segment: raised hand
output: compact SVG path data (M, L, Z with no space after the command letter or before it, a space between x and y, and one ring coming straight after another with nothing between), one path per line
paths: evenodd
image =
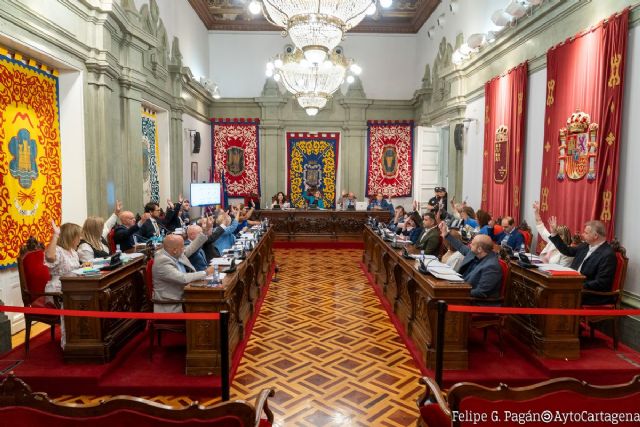
M151 214L149 212L146 212L141 216L140 223L145 223L149 218L150 220Z
M114 213L117 215L119 215L122 209L122 202L118 200L117 199L115 205L114 209Z
M184 199L182 194L180 193L178 197L178 201L181 205L183 203Z
M438 226L440 231L441 236L444 238L449 234L449 229L447 225L443 220Z
M539 215L540 205L538 201L534 201L533 204L533 208L535 213Z
M56 224L54 220L51 220L51 222L53 234L55 237L59 237L60 233L60 229Z
M550 216L548 220L550 230L549 230L551 235L556 235L557 233L557 218L554 216Z
M169 208L173 208L173 206L174 206L172 201L169 197L167 200L167 207Z

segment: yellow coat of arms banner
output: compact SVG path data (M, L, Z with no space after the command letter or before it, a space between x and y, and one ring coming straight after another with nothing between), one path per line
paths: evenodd
M60 224L61 218L61 170L59 116L59 99L58 78L43 66L37 67L34 61L24 62L19 54L9 55L5 50L0 50L0 138L2 145L0 156L0 269L14 266L21 247L31 235L41 241L47 243L51 236L51 219Z

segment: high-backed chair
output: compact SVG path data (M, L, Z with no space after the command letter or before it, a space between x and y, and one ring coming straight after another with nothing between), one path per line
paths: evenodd
M115 233L115 228L112 228L109 232L107 238L109 249L111 254L115 253L116 249L116 244L114 239Z
M178 333L186 333L186 323L182 320L165 320L157 319L148 321L149 337L149 358L152 358L155 337L157 334L158 345L161 346L162 331L166 331ZM184 300L170 300L172 301L153 299L153 283L152 270L154 262L154 258L149 258L146 265L145 272L145 282L147 293L147 297L151 304L151 309L153 312L153 304L170 304L172 305L184 303Z
M595 386L574 378L557 378L524 387L510 387L504 384L491 388L468 382L456 383L448 390L441 390L432 378L424 377L420 379L420 383L426 386L425 392L417 401L420 412L418 426L439 427L463 427L479 425L520 425L516 418L506 419L504 415L508 412L514 414L565 414L602 413L615 414L636 413L640 396L640 374L627 383L604 386ZM595 419L590 423L573 422L568 424L575 425L607 426L611 424L611 420ZM562 423L552 418L548 420L542 419L522 423L528 425L558 425ZM464 413L479 414L487 414L489 418L487 422L461 417Z
M620 245L619 240L613 240L611 244L616 256L617 265L611 292L602 292L584 289L582 291L582 295L591 295L603 297L609 297L613 300L610 304L595 305L581 305L585 309L600 309L605 310L620 309L622 292L623 292L628 264L628 259L626 255L626 249ZM594 329L593 324L609 320L613 323L612 335L613 341L613 348L617 349L618 345L619 325L620 316L592 316L584 318L589 327L592 340L594 336Z
M503 346L502 341L503 331L506 319L506 315L501 314L479 313L471 314L470 325L473 328L483 329L483 340L486 341L487 337L488 328L494 328L497 330L500 355L503 356ZM500 266L502 270L502 278L499 298L481 298L483 299L472 298L472 302L475 301L481 302L485 305L490 304L502 306L506 299L507 289L511 281L509 264L504 259L499 259Z
M63 294L59 293L45 292L44 290L47 283L50 279L50 275L48 267L44 263L44 245L36 240L34 237L30 237L20 251L20 255L18 259L18 267L22 298L25 307L44 308L60 308ZM55 325L60 323L60 315L41 315L24 313L25 325L25 358L28 356L29 350L31 326L32 322L40 322L50 325L51 336L51 340L55 341Z

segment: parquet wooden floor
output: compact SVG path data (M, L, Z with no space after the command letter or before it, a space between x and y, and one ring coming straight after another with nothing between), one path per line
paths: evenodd
M232 398L252 401L262 388L275 386L276 394L270 401L277 427L302 426L410 426L415 424L418 415L415 400L422 390L417 383L420 373L359 267L362 250L297 250L276 250L276 259L280 267L279 282L271 284L232 386ZM155 396L153 400L175 406L186 404L189 400L183 397ZM91 396L61 396L59 400L69 402L87 402L99 399Z

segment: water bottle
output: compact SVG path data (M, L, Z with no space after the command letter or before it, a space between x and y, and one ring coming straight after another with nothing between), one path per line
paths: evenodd
M421 257L423 264L425 260L425 251L423 250L421 250Z
M213 278L213 282L217 284L220 281L219 276L219 268L218 264L214 264Z
M394 232L393 239L393 246L395 247L397 243L397 236Z
M524 253L522 254L526 253L525 245L526 244L522 243L520 249L520 253Z
M116 247L115 255L120 255L122 254L121 249L119 244L117 244Z

